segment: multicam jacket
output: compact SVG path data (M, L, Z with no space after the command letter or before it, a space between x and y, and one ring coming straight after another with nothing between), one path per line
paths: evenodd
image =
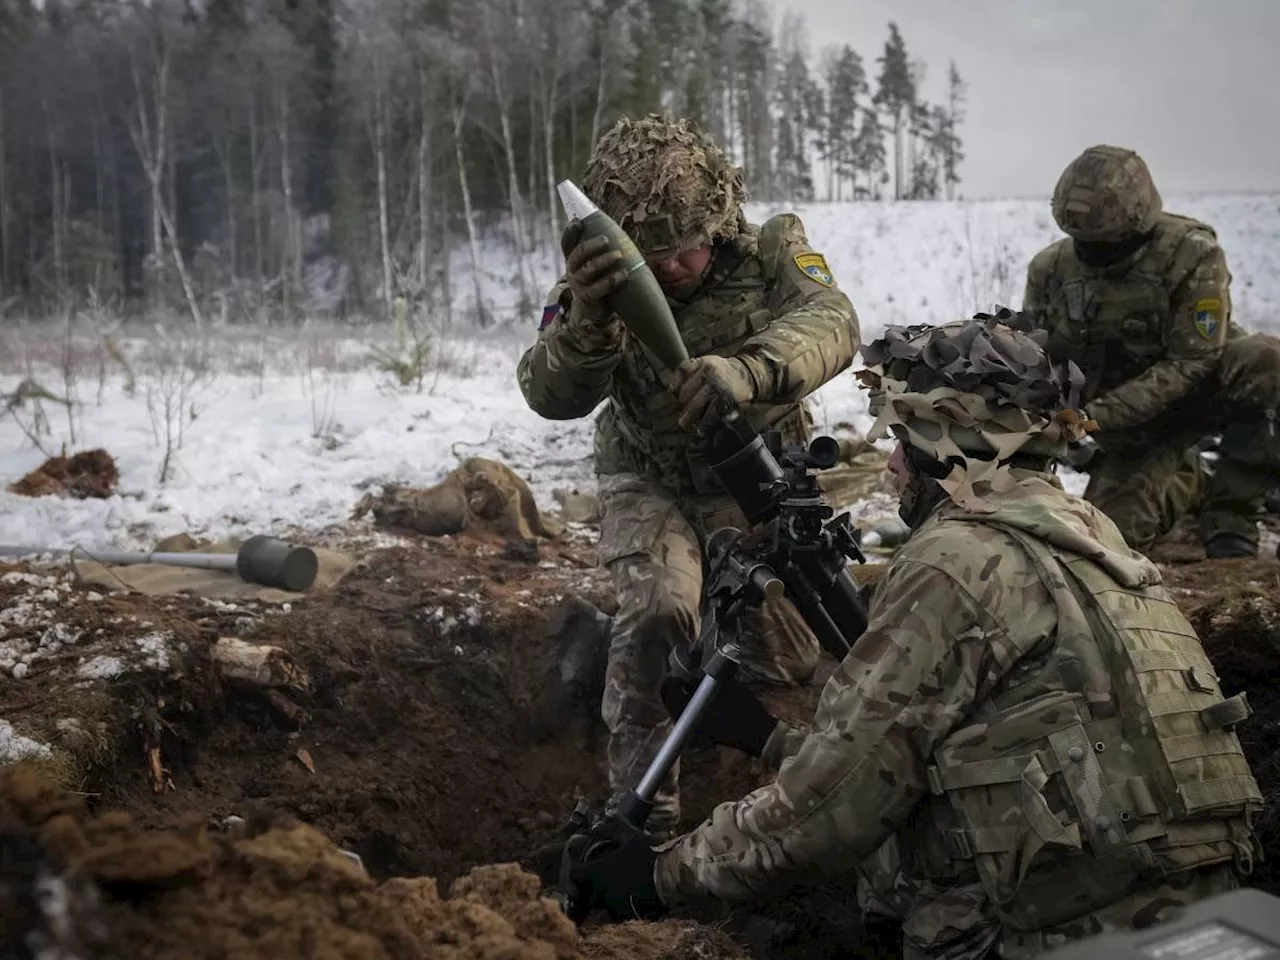
M718 248L706 280L689 302L670 302L690 357L713 354L744 359L759 383L762 401L744 411L756 429L779 429L788 445L807 440L810 422L801 399L850 366L859 343L858 319L848 297L840 291L823 257L809 246L802 224L795 215L779 215L759 227L742 222L740 234ZM619 338L600 343L584 342L567 321L572 294L563 280L552 289L537 342L520 358L518 381L529 406L545 418L570 419L586 416L605 399L609 401L596 420L596 470L601 474L632 472L662 483L679 496L720 495L725 490L711 471L704 439L677 426L679 404L665 385L658 365L623 327Z
M1057 358L1075 360L1087 377L1084 399L1089 413L1104 431L1121 430L1144 424L1187 395L1214 370L1228 338L1241 332L1231 324L1230 273L1212 227L1190 218L1164 213L1157 218L1152 238L1134 254L1111 267L1089 267L1077 257L1071 238L1061 239L1039 253L1030 263L1022 311L1031 328L1049 331L1048 351Z
M1052 475L1015 471L1016 485L1008 492L983 494L990 513L973 513L944 500L900 551L873 598L871 623L822 692L811 733L780 723L764 754L779 766L777 779L739 801L721 804L699 828L661 848L654 873L659 893L669 905L708 895L730 901L754 900L851 870L896 834L907 871L919 889L904 929L931 944L935 956L980 956L998 937L1008 958L1035 932L1124 927L1140 896L1175 878L1249 861L1254 849L1247 815L1262 798L1231 727L1248 713L1240 698L1225 699L1193 629L1162 589L1159 569L1127 546L1112 522L1086 502L1065 493Z

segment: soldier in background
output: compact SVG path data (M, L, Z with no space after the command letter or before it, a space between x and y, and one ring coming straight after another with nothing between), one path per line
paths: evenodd
M757 430L779 430L786 445L807 444L812 423L802 399L852 364L858 344L858 318L821 254L810 247L798 217L779 215L758 226L747 223L740 208L745 196L742 173L693 123L651 117L620 121L597 143L582 185L585 193L632 237L665 290L690 357L668 384L657 365L605 304L626 277L616 268L620 255L603 236L582 244L580 224L570 222L562 239L567 271L548 296L536 342L520 359L517 378L529 407L551 420L583 418L607 400L596 421L595 460L602 510L599 560L614 576L619 606L613 624L602 713L609 732L607 763L613 799L636 784L671 727L659 693L671 647L696 637L706 538L722 525L746 527L746 520L713 472L703 431L731 409L740 409ZM816 640L789 601L767 604L753 624L758 640L743 663L744 678L780 683L807 683L821 654ZM680 817L675 772L659 795L650 824L657 831L673 829Z
M1029 327L1049 332L1048 350L1057 357L1074 360L1086 374L1085 412L1097 422L1097 455L1073 460L1091 475L1085 497L1106 512L1135 549L1146 550L1182 516L1200 507L1200 535L1208 557L1256 556L1264 497L1280 478L1280 441L1275 420L1280 404L1280 343L1268 336L1247 334L1232 320L1229 269L1213 228L1199 221L1166 212L1145 162L1132 150L1102 145L1088 148L1065 169L1054 191L1051 212L1066 236L1039 253L1029 265L1023 309ZM1206 476L1198 444L1209 434L1222 432L1222 441L1213 477Z
M1077 367L1052 365L1037 339L983 316L938 327L893 327L863 351L876 421L867 438L899 441L889 463L900 490L900 514L914 532L892 561L872 599L870 623L823 690L811 732L777 721L746 688L729 681L712 702L700 728L718 742L748 750L779 769L775 780L737 801L720 804L697 829L657 847L642 834L570 872L587 900L619 919L648 916L699 898L752 903L849 873L896 836L908 898L903 921L904 958L1022 960L1096 933L1156 924L1179 906L1234 889L1260 852L1249 821L1263 799L1232 727L1249 715L1241 695L1225 700L1195 631L1163 589L1158 567L1129 547L1104 513L1063 490L1052 468L1088 426L1075 408L1083 379Z

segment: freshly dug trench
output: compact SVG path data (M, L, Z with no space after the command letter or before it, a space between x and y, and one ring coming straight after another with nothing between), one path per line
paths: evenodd
M163 683L101 689L124 704L158 710L171 789L156 795L135 743L126 743L89 783L106 809L125 809L139 826L173 829L234 814L288 832L289 816L311 825L340 846L358 851L374 878L434 876L443 888L479 865L518 859L546 841L581 793L598 796L603 789L598 708L590 701L601 671L599 608L608 613L612 585L574 545L544 546L545 564L537 567L495 545L459 537L374 553L335 588L241 631L240 616L182 597L157 603L124 596L109 598L112 616L163 617L189 651L182 674ZM1186 603L1226 684L1251 691L1256 714L1239 731L1267 796L1279 791L1280 705L1272 693L1280 668L1280 605L1266 597L1276 564L1189 564L1175 570L1180 600L1201 579L1213 589ZM758 958L822 958L854 955L895 956L900 948L892 931L863 931L850 880L749 909L711 911L696 918L731 936ZM280 648L310 680L296 696L309 718L296 730L223 665L214 671L216 642L233 634L247 645ZM740 797L769 776L757 764L729 751L714 750L687 755L681 776L686 826L692 826L718 802ZM214 853L201 863L253 863L241 845L264 835L256 826L247 838L204 834ZM775 712L809 721L820 685L768 697ZM21 845L28 840L0 846L0 875L41 860ZM1280 841L1280 822L1272 823L1273 802L1260 825L1269 847ZM602 927L577 943L586 956L594 937L614 937L633 927ZM1252 881L1276 890L1273 863L1265 862ZM116 897L154 888L132 880L106 891ZM25 687L15 687L8 710L25 707ZM373 896L361 886L338 898ZM1263 581L1256 591L1239 588L1245 579ZM207 679L221 673L220 696ZM1239 572L1224 594L1224 573ZM321 913L337 924L347 915ZM164 879L165 888L190 881Z
M1273 893L1280 893L1280 805L1280 699L1275 695L1280 676L1280 599L1272 592L1250 587L1224 593L1195 610L1190 617L1228 695L1244 691L1255 714L1237 728L1238 736L1265 798L1265 804L1254 825L1267 857L1255 869L1247 883Z
M58 790L26 764L0 770L0 920L8 955L90 959L125 956L149 960L204 958L340 960L571 960L608 957L637 958L679 957L733 960L746 956L721 934L691 924L663 923L599 929L583 938L553 901L540 897L536 878L512 864L480 867L456 881L446 899L431 878L395 878L377 884L313 827L282 820L244 823L235 834L213 833L200 824L181 831L147 831L119 812L89 817L78 798Z

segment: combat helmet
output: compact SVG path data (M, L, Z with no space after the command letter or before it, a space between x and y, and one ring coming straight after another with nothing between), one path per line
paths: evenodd
M1069 442L1081 439L1094 425L1077 411L1084 375L1073 362L1054 363L1044 349L1045 332L1025 333L1015 328L1016 316L1006 309L993 314L977 314L974 318L940 325L888 326L882 337L861 348L866 367L855 376L871 393L871 412L876 418L866 438L874 441L891 436L947 468L938 479L952 500L975 508L981 503L973 485L981 483L998 492L1014 485L1009 460L1020 454L1057 460L1066 454Z
M1052 198L1052 214L1059 227L1073 239L1086 242L1116 242L1150 231L1162 211L1162 200L1145 162L1134 150L1106 145L1096 145L1087 149L1068 165L1059 179Z
M746 197L742 170L730 162L722 149L691 120L674 120L651 114L640 120L621 119L598 140L583 179L583 191L628 233L647 257L664 257L718 240L732 240L741 230L741 206Z

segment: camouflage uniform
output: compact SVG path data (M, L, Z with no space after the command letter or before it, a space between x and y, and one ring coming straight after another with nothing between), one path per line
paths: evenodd
M670 648L697 635L705 540L720 526L746 527L746 521L712 471L704 439L677 424L680 407L648 353L617 323L611 332L582 336L569 321L573 297L564 279L552 289L538 338L519 363L518 378L525 399L537 413L556 420L583 417L608 399L596 420L595 459L602 509L599 560L613 575L620 606L613 627L602 714L610 733L607 762L613 791L632 788L669 732L670 722L659 695ZM787 444L806 443L812 421L801 399L850 365L858 344L857 316L794 215L775 216L759 227L747 223L739 211L742 173L691 125L649 118L638 122L622 121L600 141L583 185L587 194L647 251L686 245L688 237L714 243L714 259L695 294L670 304L690 356L719 355L745 361L759 387L759 400L742 411L757 429L778 429ZM808 681L820 654L817 642L789 601L768 605L755 619L756 648L744 661L744 677L784 683ZM678 806L675 775L660 794L649 826L658 831L675 825Z
M1242 699L1225 700L1195 632L1162 588L1158 568L1127 546L1113 522L1091 505L1064 492L1052 474L1017 464L1047 465L1085 426L1072 411L1033 413L1039 384L1072 379L1072 370L1048 376L1043 352L1023 336L995 327L971 343L927 344L895 328L865 350L868 368L859 375L879 393L880 417L868 438L889 432L944 467L932 507L892 563L873 599L870 625L825 687L811 733L780 722L765 747L764 758L778 765L777 779L739 801L721 804L698 830L658 847L653 879L666 906L709 895L729 901L758 900L797 884L843 875L895 837L904 874L912 880L904 924L905 957L979 958L995 950L1014 960L1102 931L1148 925L1170 908L1233 888L1258 851L1248 820L1262 798L1231 726L1248 714ZM907 379L898 363L921 369L924 355L934 377ZM973 330L970 324L939 328L945 337ZM997 390L990 372L1004 366Z
M1183 515L1201 506L1201 536L1207 545L1225 533L1242 545L1238 552L1256 552L1264 496L1280 477L1280 441L1276 437L1275 416L1280 404L1280 342L1265 335L1248 335L1231 319L1230 273L1213 229L1198 220L1162 212L1161 199L1142 160L1131 151L1103 146L1091 148L1066 169L1055 191L1052 212L1068 236L1039 253L1029 265L1023 311L1032 327L1050 332L1049 351L1075 361L1087 374L1086 410L1098 423L1101 455L1091 465L1087 498L1109 515L1135 549L1147 549ZM1128 241L1134 246L1117 262L1088 264L1081 257L1079 243ZM1197 445L1206 435L1225 431L1214 477L1205 477Z

